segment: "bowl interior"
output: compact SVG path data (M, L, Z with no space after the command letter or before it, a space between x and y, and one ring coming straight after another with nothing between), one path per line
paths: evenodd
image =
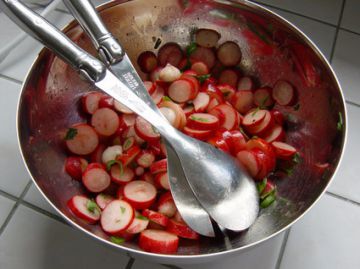
M221 42L231 40L237 41L242 50L243 57L239 67L242 73L256 78L258 86L273 86L278 79L287 79L297 88L299 104L297 107L277 107L285 114L289 142L301 151L302 161L295 168L292 174L275 181L278 187L279 199L269 208L262 210L256 222L248 231L241 233L230 233L228 243L221 237L213 239L202 238L199 242L183 241L178 255L197 255L223 252L228 250L245 248L276 234L300 217L321 195L331 179L341 157L345 136L345 125L340 132L337 128L339 112L345 117L344 103L340 88L333 73L321 54L301 33L279 17L253 4L222 1L209 1L146 0L126 2L116 1L100 7L102 17L111 31L121 42L134 64L140 51L148 50L156 51L155 44L160 40L162 44L173 40L183 46L189 44L192 31L197 28L212 28L221 33ZM19 105L18 122L20 143L25 161L34 180L46 197L70 221L99 238L108 239L99 227L87 224L74 217L66 206L67 200L75 194L86 192L79 182L72 180L64 171L64 161L66 154L63 143L63 138L67 128L74 123L85 121L87 117L78 109L80 95L95 88L83 81L79 77L68 65L44 48L34 64L24 85ZM73 22L64 30L68 36L85 49L95 55L95 51L89 40L78 25ZM135 243L127 243L118 247L130 250L139 250ZM329 167L323 173L318 164L330 163ZM147 75L140 73L144 80Z

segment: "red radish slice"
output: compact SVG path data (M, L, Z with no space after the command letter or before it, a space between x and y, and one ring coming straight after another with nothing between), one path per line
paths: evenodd
M170 188L168 176L167 172L163 172L161 173L157 173L155 176L154 182L155 184L158 188L162 188L166 190L170 190Z
M150 80L155 83L156 82L159 80L160 71L161 71L163 67L159 67L155 68L151 73L150 76Z
M224 138L216 136L214 137L213 137L206 141L208 142L208 143L223 151L227 153L231 152L230 151L229 145L227 143Z
M124 122L127 127L132 126L135 124L136 116L137 118L136 114L122 114L121 117L123 122Z
M113 109L114 105L114 100L113 98L106 95L104 95L104 97L103 95L99 101L98 108L104 108L104 107Z
M249 77L242 77L239 81L237 87L238 91L247 90L252 90L254 86L253 84L253 80Z
M149 220L136 211L135 212L135 216L132 222L125 232L127 232L131 234L136 234L141 232L145 230L147 227L149 223Z
M147 172L145 172L140 178L140 180L143 180L153 185L154 185L154 178L152 174L153 173Z
M210 99L209 103L206 109L206 112L209 112L210 111L215 107L221 103L217 100L219 99L213 98L211 99Z
M209 104L210 100L210 96L208 94L204 92L200 92L193 101L194 108L196 112L201 112L205 111L207 107Z
M189 81L193 86L194 91L193 92L193 93L190 99L194 99L197 95L200 89L200 84L198 80L198 79L194 78L196 77L192 75L188 75L184 73L180 78L180 79Z
M91 224L93 224L97 222L100 218L101 212L100 210L95 203L88 198L82 195L74 195L67 203L68 208L79 218Z
M187 126L190 128L198 130L214 130L218 128L220 124L219 120L216 116L206 113L194 113L188 117Z
M159 84L158 86L157 84L156 89L151 96L154 102L154 103L158 105L162 100L162 99L164 96L165 90L164 92L163 86L162 88Z
M242 54L240 48L237 43L230 41L228 41L219 46L217 50L217 57L221 63L225 66L235 66L240 63L242 56Z
M180 70L176 67L170 64L167 64L160 72L159 76L159 80L163 81L164 82L172 82L180 78L181 74Z
M150 172L153 174L161 173L162 172L166 172L167 170L167 159L163 159L158 161L157 161L153 163L150 167Z
M255 177L258 173L260 169L259 165L253 152L248 150L245 150L238 152L236 157L239 161L244 167L252 177Z
M159 230L148 229L140 233L139 240L139 247L144 250L148 252L166 254L171 254L176 253L178 248L179 240L177 236L168 232Z
M161 195L158 201L158 212L170 218L174 216L177 211L173 198L170 191L167 192Z
M102 161L102 155L105 149L106 148L104 144L99 144L96 148L91 154L90 157L90 161L94 163L101 163Z
M133 137L128 137L124 142L122 147L124 151L126 151L132 147L133 145L134 147L135 142L135 138Z
M81 123L72 126L68 131L66 138L66 145L69 150L73 153L77 155L85 155L89 154L95 150L99 143L99 139L97 134L94 129L90 126L86 124Z
M206 66L210 69L212 69L214 66L216 62L216 58L215 54L212 49L199 46L191 53L190 58L190 60L192 63L200 61L204 62Z
M101 167L97 167L91 168L93 167L88 166L82 177L82 181L87 190L94 193L98 193L103 191L109 187L111 182L111 180L109 174Z
M173 42L170 42L165 44L159 49L158 54L158 58L159 64L160 66L164 66L169 63L174 66L177 67L182 59L183 59L183 52L181 48L178 44Z
M230 131L230 136L231 134L230 140L231 142L229 143L230 149L233 155L236 156L237 153L242 150L246 148L246 141L244 136L241 132L237 130L232 130L234 131Z
M107 108L103 108L96 110L91 119L91 123L92 125L95 129L98 134L105 136L110 136L114 134L116 134L115 133L119 127L120 123L119 118L116 112L111 109Z
M133 114L133 111L128 108L124 105L118 101L116 100L114 100L114 109L119 112L121 113L128 114Z
M235 93L236 91L231 85L225 84L221 84L223 85L218 85L217 88L221 91L223 96L226 101L231 100L231 99Z
M198 29L195 34L195 42L199 45L206 48L211 48L216 47L218 42L221 37L220 33L219 33L216 31L211 29L207 29L201 28L203 29Z
M177 104L173 102L169 101L164 101L159 104L159 106L160 110L168 120L173 127L179 129L180 129L181 122L181 118L186 116L184 114L184 113L181 107Z
M177 67L181 70L183 70L187 68L189 63L188 59L187 58L183 58L180 62Z
M154 84L152 81L145 81L143 82L145 87L147 90L147 91L150 95L153 94L156 88L155 82Z
M291 159L293 155L297 152L296 148L286 143L276 141L271 143L275 151L276 156L281 159L287 160Z
M198 130L192 129L186 126L185 126L183 130L185 134L186 134L194 138L201 140L207 140L212 134L212 130Z
M93 169L96 168L104 169L105 171L106 167L104 164L100 163L90 163L87 167L85 171L84 172L87 170Z
M280 105L284 106L288 106L294 104L295 100L295 91L293 86L288 82L283 80L280 80L275 83L272 93L272 96L275 101Z
M84 159L80 157L78 157L72 156L74 157L70 157L66 158L65 163L65 170L72 178L77 180L81 180L82 176L82 174L85 170L88 165L88 162Z
M141 213L151 221L164 227L166 227L168 223L169 219L164 215L160 213L149 209L146 209Z
M118 184L125 184L129 182L134 179L135 174L133 170L131 168L127 167L121 167L120 169L120 166L116 164L114 164L111 168L110 172L111 178L112 181Z
M174 220L170 219L167 225L167 226L166 230L171 233L175 234L180 237L183 238L197 240L199 239L199 235L184 223L178 222Z
M255 148L250 151L254 154L254 155L260 168L258 173L254 176L256 180L261 180L264 178L274 169L275 165L275 158L266 154L262 151L259 149Z
M126 166L132 162L141 151L141 149L135 144L124 153L116 158L120 161L121 161L124 166Z
M86 113L93 114L99 107L99 103L101 99L103 96L104 95L99 92L90 92L82 96L81 103L82 101L82 108Z
M117 199L122 200L124 196L124 189L125 185L120 185L118 189L117 190L116 195Z
M192 77L196 77L198 75L196 71L195 70L187 69L189 70L185 70L183 73L183 75L191 76Z
M227 84L235 88L237 87L239 78L239 73L237 70L231 69L225 69L220 73L218 81L219 84Z
M100 220L102 229L107 233L114 235L119 235L119 233L126 230L130 225L134 218L134 210L131 205L127 202L122 200L114 200L106 206L101 215L101 219Z
M151 124L141 117L137 117L136 121L135 122L135 130L137 135L141 138L148 142L154 142L160 139L160 135L159 133Z
M268 87L264 87L266 88L262 88L255 90L254 95L254 103L256 106L263 107L268 107L273 105L274 103L274 101L272 97L272 89Z
M168 93L169 97L176 102L181 103L189 101L193 95L194 91L195 91L192 83L187 80L181 79L175 81L169 86Z
M259 110L255 109L250 111L245 115L243 120L242 123L245 127L254 127L259 125L264 119L266 115L266 110Z
M140 176L144 174L145 170L143 167L139 166L135 168L135 174L136 176Z
M136 134L135 127L133 126L131 126L129 127L123 131L122 138L125 139L129 138L130 137L134 137L135 141L137 144L141 145L146 142L144 141L146 140L144 140Z
M250 133L254 135L259 135L263 134L268 130L272 128L274 122L273 117L272 117L270 112L266 110L265 111L266 114L265 117L258 126L250 126L245 129Z
M220 104L212 109L209 113L217 117L220 121L220 127L222 127L228 130L231 130L239 127L240 122L236 112L231 105L225 104Z
M207 85L203 85L201 88L201 91L205 92L209 95L211 99L214 98L216 98L220 104L221 103L223 102L223 95L221 91L216 87L214 83L208 83Z
M250 90L241 90L243 91L236 92L232 97L230 101L230 102L235 109L242 114L244 114L254 107L254 95L252 91Z
M173 219L174 220L181 223L185 223L185 222L179 212L180 211L177 211L174 216Z
M271 113L273 118L274 118L275 123L277 123L277 124L282 126L284 123L284 118L283 114L278 110L274 109L269 112Z
M194 106L193 105L189 105L183 108L183 113L184 111L185 117L191 116L190 115L195 112Z
M151 72L157 67L158 63L156 55L153 52L149 51L143 51L139 56L137 60L137 62L142 72L146 73L150 73Z
M100 193L96 196L95 200L97 204L100 208L101 210L105 209L105 207L115 199L113 196L107 194L101 193Z
M271 129L265 134L264 134L263 138L266 142L270 143L276 141L283 141L285 138L285 133L282 127L282 126L275 124L277 125L274 125L272 129Z
M113 160L115 160L117 156L122 154L122 146L118 145L114 145L114 146L107 147L104 151L102 155L102 162L106 164L110 161Z
M154 203L156 196L156 188L151 184L145 181L137 180L133 181L132 181L125 185L124 190L124 199L130 203L135 209L144 209L148 208Z
M204 75L209 74L209 69L206 64L200 61L196 61L198 62L194 62L191 66L191 70L195 71L197 75Z
M155 156L153 152L149 150L142 150L142 152L137 156L136 161L138 165L144 168L146 168L150 167L155 160Z

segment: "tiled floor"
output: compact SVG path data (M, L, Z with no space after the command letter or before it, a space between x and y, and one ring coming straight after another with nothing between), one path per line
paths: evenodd
M360 60L359 52L360 40L360 5L358 0L275 0L261 1L255 1L265 5L294 23L314 40L333 65L343 86L347 102L349 121L349 137L344 161L329 191L309 213L291 228L291 230L276 237L247 252L211 264L199 265L180 265L183 269L202 268L288 269L305 268L360 268L360 258L358 254L360 233L358 226L360 222L360 181L355 169L358 165L360 125L359 121L360 111ZM0 133L0 170L2 171L0 181L0 268L12 269L83 268L166 268L165 266L131 259L121 253L116 253L75 230L63 222L54 209L49 206L32 183L29 183L29 177L22 162L17 144L15 126L16 105L21 83L32 61L42 47L30 38L25 38L0 66L0 94L6 98L0 98L0 121L2 125ZM0 48L17 35L20 31L0 12ZM48 17L60 27L72 18L64 12L65 7L62 5ZM25 2L45 4L50 0L28 0ZM34 8L41 10L41 6L35 4Z

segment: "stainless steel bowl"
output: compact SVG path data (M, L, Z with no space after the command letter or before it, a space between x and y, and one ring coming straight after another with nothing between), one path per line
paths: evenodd
M189 43L190 32L196 28L210 28L218 30L222 35L220 42L227 40L235 40L240 44L243 54L241 65L243 73L257 77L259 85L273 85L279 78L289 79L297 88L300 107L297 111L293 107L279 108L287 117L288 140L301 151L303 159L291 175L277 181L279 197L276 203L261 212L255 224L246 232L229 234L229 245L220 237L213 239L203 238L198 242L182 240L178 255L162 255L143 252L133 243L118 245L113 244L98 226L89 225L74 217L65 204L71 196L85 191L79 182L72 180L64 171L64 161L66 154L63 144L64 133L67 127L74 123L85 120L86 116L77 109L80 96L85 92L93 89L89 84L81 80L77 74L61 60L45 49L41 51L28 74L22 89L18 110L18 136L24 160L34 182L47 200L65 219L80 230L105 244L126 252L130 255L162 263L194 263L210 261L220 256L231 255L249 248L276 235L287 228L304 215L322 195L333 177L343 154L346 137L346 112L344 99L337 79L329 64L319 50L302 32L285 20L270 11L255 4L244 1L142 0L128 2L119 0L102 5L99 9L105 22L114 35L118 37L131 58L135 62L140 51L153 49L158 39L162 42L174 41L184 45ZM82 47L95 54L89 40L76 23L72 22L63 30ZM323 173L316 164L331 164ZM343 127L338 131L339 112L343 118Z

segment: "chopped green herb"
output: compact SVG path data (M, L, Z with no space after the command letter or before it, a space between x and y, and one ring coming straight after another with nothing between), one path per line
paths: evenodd
M296 111L298 111L300 107L300 106L299 102L298 104L297 104L292 108Z
M265 104L268 100L269 99L269 95L268 95L265 97L264 98L261 102L259 107L261 108L259 109L263 109L266 108Z
M158 130L152 125L151 124L152 131L157 134L159 134Z
M90 211L91 213L95 213L95 211L98 211L99 213L100 210L98 206L93 199L89 199L86 204L86 206L89 212Z
M192 43L186 47L186 53L187 57L191 57L190 56L197 48L197 44L193 42L194 43Z
M257 184L258 193L261 194L265 188L265 187L267 183L267 178L264 178L262 181Z
M135 217L138 219L143 220L148 220L148 218L142 215L139 215Z
M66 134L65 139L66 140L71 140L76 136L78 132L77 129L73 128L69 128Z
M172 99L171 98L167 96L163 96L162 100L165 101L172 101Z
M258 107L253 111L252 116L256 116L254 115L260 110L260 106Z
M206 74L204 75L196 76L196 77L200 83L203 83L206 79L210 78L210 74Z
M276 200L276 196L275 193L271 193L271 194L265 197L265 199L264 199L260 202L260 206L261 208L265 208L269 206Z
M120 237L112 236L110 237L110 241L116 244L121 244L125 242L125 239Z
M274 194L276 190L276 187L274 187L274 188L270 190L265 193L261 194L260 199L263 200L268 196Z
M339 112L339 118L337 124L337 129L338 131L342 131L343 127L343 119L342 112Z
M201 122L209 122L209 120L205 118L197 117L196 117L192 115L189 117L193 120Z
M294 168L295 167L290 167L288 168L287 168L283 171L289 176L291 176L293 174Z
M121 206L120 209L121 209L121 213L124 214L126 210L125 208Z
M297 164L301 163L302 159L299 153L297 152L296 152L293 157L292 159L293 163Z
M128 167L132 169L138 168L136 167L138 166L137 163L134 161L132 161L129 165L128 163Z
M128 150L133 143L134 138L132 137L127 138L124 142L123 147L124 150Z
M107 162L106 165L107 171L110 171L112 166L115 164L118 164L119 166L120 172L120 176L122 176L124 172L123 168L123 164L119 161L115 160L111 160Z

